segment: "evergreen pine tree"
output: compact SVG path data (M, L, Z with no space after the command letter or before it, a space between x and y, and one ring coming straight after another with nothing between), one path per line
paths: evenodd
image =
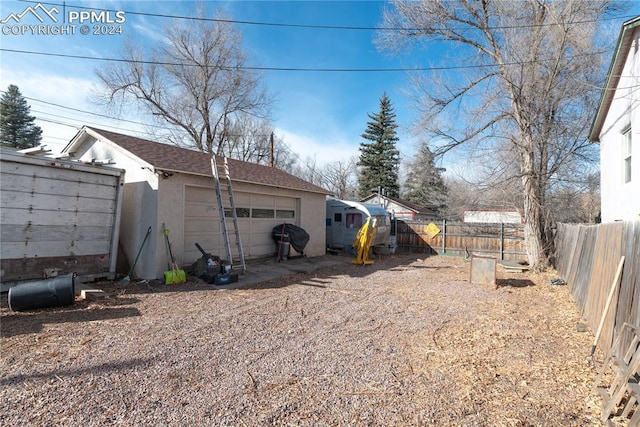
M445 213L448 190L441 175L445 169L437 167L435 163L435 157L429 148L427 143L421 143L415 156L410 162L409 160L407 179L405 183L406 188L404 198L407 200L430 208L441 214Z
M9 85L7 89L0 98L0 145L14 147L20 149L35 147L40 144L42 132L41 128L34 123L36 117L30 116L30 107L16 85Z
M400 159L400 154L396 147L398 139L396 132L397 126L395 119L396 115L386 91L380 100L380 111L376 114L369 113L368 117L372 120L367 123L367 128L361 136L365 141L361 142L359 149L361 153L358 163L360 168L358 176L358 197L363 198L378 189L384 189L385 194L392 197L399 197L399 182L398 178Z

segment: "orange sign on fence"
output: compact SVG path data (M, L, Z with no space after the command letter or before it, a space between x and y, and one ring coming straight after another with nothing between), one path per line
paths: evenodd
M439 227L432 222L429 225L425 226L425 230L424 230L430 238L432 238L439 234L441 230L440 229Z

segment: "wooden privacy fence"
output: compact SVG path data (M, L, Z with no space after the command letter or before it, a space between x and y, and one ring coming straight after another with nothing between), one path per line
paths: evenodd
M617 336L625 322L635 325L640 325L640 252L640 220L627 222L620 222L588 226L584 225L558 224L556 239L556 269L566 282L584 317L595 332L599 326L621 257L625 257L623 269L601 330L597 344L606 354L610 349L615 352L619 352L629 346L632 339L632 333L615 341L620 348L611 348L613 341Z
M527 260L524 244L524 237L523 226L519 224L489 224L449 222L445 220L434 223L441 231L432 238L428 232L429 222L396 220L392 224L392 234L394 230L399 251L432 254L446 254L466 256L471 254L495 258L501 260Z

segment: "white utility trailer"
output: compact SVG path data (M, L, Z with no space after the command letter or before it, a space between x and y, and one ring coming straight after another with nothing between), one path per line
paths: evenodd
M390 223L390 217L387 211L381 206L331 198L326 201L326 237L327 247L328 251L339 250L350 252L358 231L364 224L369 216L376 221L376 228L371 243L374 250L378 247L386 247L389 241L391 228Z

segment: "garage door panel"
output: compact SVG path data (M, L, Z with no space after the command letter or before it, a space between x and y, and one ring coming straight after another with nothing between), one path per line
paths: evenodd
M218 219L219 215L217 206L214 204L209 204L193 202L187 202L185 206L185 216L192 217L208 217Z
M224 258L224 254L218 254L218 248L222 247L220 235L216 235L203 233L194 233L192 234L185 234L185 243L184 258L183 262L192 263L202 256L202 255L194 244L197 243L206 251Z
M251 199L252 207L274 207L274 197L272 196L267 195L254 194Z
M184 262L192 263L201 256L195 246L196 241L207 251L224 258L226 253L220 227L217 202L214 189L201 187L185 186L184 224ZM272 229L283 222L294 223L297 216L296 208L298 204L296 198L241 192L234 192L235 207L251 209L273 209L274 213L278 211L293 211L293 216L284 218L260 218L244 217L238 218L238 225L245 255L249 258L274 254L277 249L276 245L271 236ZM232 253L236 253L235 240L233 233L233 222L231 218L227 218L227 227ZM228 200L225 193L223 199Z
M219 234L205 233L190 233L189 235L185 235L185 243L187 248L197 250L194 243L199 243L206 250L210 251L213 249L217 249L221 242L221 238Z
M274 227L283 223L276 220L262 220L260 221L255 221L252 225L252 247L254 247L258 253L262 255L274 253L276 251L276 247L272 237L272 231Z
M185 200L188 202L207 202L211 203L216 201L215 191L211 188L188 186L185 192Z
M220 228L220 224L218 220L213 221L209 219L192 219L185 223L185 233L208 233L206 232L219 234L221 232Z
M234 191L233 193L234 197L234 200L236 207L249 207L251 204L251 194L247 193Z
M294 198L276 197L275 200L275 205L277 209L288 209L295 210L296 208L297 200Z

